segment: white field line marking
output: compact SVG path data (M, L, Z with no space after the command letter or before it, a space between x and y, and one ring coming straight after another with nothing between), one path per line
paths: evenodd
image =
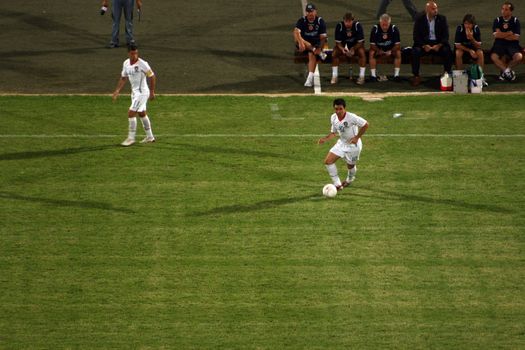
M302 117L292 118L286 117L282 117L280 113L279 106L277 103L273 103L269 104L271 112L272 112L272 119L279 120L301 120L306 119Z
M316 95L320 95L321 93L321 84L320 77L319 66L320 65L316 64L316 68L314 74L314 94Z
M381 102L385 100L381 97L368 97L366 96L362 98L364 101L371 102Z
M305 11L306 6L307 4L306 0L301 0L301 12L304 13Z
M156 134L156 137L169 138L231 138L235 137L240 138L300 138L321 137L325 134ZM399 137L406 138L525 138L525 134L366 134L364 138L395 138ZM122 137L123 134L62 134L0 134L0 139L35 138L33 139L44 138L76 138L89 139Z

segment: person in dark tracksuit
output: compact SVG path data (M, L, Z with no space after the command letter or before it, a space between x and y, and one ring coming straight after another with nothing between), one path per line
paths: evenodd
M134 0L113 0L112 5L112 19L113 19L111 40L109 44L109 48L114 48L119 47L119 43L120 23L121 15L124 14L125 24L126 42L128 46L135 45L135 41L133 33L133 22ZM102 0L102 4L103 8L107 8L109 4L109 0ZM142 6L142 0L137 0L137 8L140 10ZM104 11L100 13L104 15Z
M403 4L409 13L413 20L415 20L417 16L418 12L416 7L411 0L403 0ZM375 18L379 19L381 15L385 14L388 6L391 2L393 0L380 0L380 4Z

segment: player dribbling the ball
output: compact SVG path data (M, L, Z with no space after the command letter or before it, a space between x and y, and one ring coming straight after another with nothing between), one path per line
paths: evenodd
M325 158L324 163L334 185L339 191L350 185L354 180L357 169L356 164L359 158L362 148L362 144L361 137L367 130L369 126L368 122L363 118L355 114L346 111L346 103L344 99L334 99L333 106L335 113L331 115L331 132L326 136L319 139L318 144L323 144L335 137L339 136L339 140L330 150ZM336 161L341 158L347 163L348 173L346 180L342 182L339 177Z
M146 136L140 143L151 143L156 141L151 129L151 123L147 114L147 101L155 99L155 92L156 78L154 73L147 62L139 58L138 50L136 46L130 45L128 49L129 58L124 61L120 79L112 96L114 102L128 79L130 81L132 93L131 94L132 103L128 111L128 120L129 126L128 137L120 144L123 146L130 146L135 143L135 139L137 123L136 116L138 114L141 120ZM150 85L148 86L148 79Z

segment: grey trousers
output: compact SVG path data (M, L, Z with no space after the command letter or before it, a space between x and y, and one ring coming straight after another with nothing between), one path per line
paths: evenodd
M112 0L112 14L113 20L111 44L119 45L119 36L120 22L122 13L124 14L125 22L126 43L134 42L133 31L133 20L134 0Z
M418 12L416 7L411 0L403 0L403 4L413 19L415 19ZM386 13L388 5L389 5L392 0L380 0L380 4L377 13L376 17L379 19L379 18L382 14Z

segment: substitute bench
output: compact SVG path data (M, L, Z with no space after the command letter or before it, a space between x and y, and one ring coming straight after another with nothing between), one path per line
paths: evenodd
M420 64L443 64L443 60L440 56L430 55L420 57L421 59ZM412 60L411 47L406 47L401 50L402 54L402 64L411 64ZM308 56L303 53L296 52L294 56L294 63L308 63ZM340 57L340 64L346 63L351 64L358 63L358 57L355 55L349 58L345 56ZM394 58L390 56L383 56L376 58L378 64L393 64ZM325 60L318 59L318 63L332 63L332 49L325 49L324 51L327 55ZM483 52L484 52L485 64L489 64L493 63L490 57L491 53L489 49L484 49ZM466 64L473 63L469 56L464 62ZM369 52L367 49L365 53L368 65ZM522 63L525 63L525 48L523 51L523 56Z

